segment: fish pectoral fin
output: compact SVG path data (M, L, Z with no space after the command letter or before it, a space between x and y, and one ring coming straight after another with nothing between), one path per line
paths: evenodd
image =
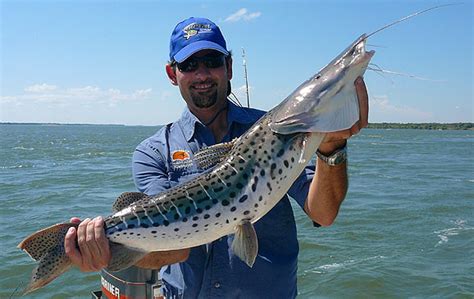
M234 238L232 245L232 249L235 255L237 256L250 267L252 267L255 261L258 251L258 242L256 233L253 225L250 221L246 221L241 224L237 226Z
M146 198L149 196L144 193L140 192L124 192L118 197L112 206L112 210L114 213L119 211L127 207L136 202Z
M128 247L124 245L112 242L109 241L111 254L112 256L107 269L113 272L119 271L127 268L133 265L143 258L149 252L139 250L132 248Z
M204 170L206 170L214 166L222 161L232 148L235 143L237 139L231 140L233 141L218 144L203 148L195 154L193 159L198 167Z

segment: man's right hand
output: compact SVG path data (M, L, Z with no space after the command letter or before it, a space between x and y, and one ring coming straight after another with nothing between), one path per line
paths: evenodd
M105 235L104 225L104 221L102 217L97 217L93 219L86 219L82 221L78 218L74 217L69 221L79 224L77 231L74 227L70 228L66 235L64 244L66 253L73 264L77 266L81 271L85 272L98 271L107 266L110 261L111 257L109 242ZM152 269L160 269L162 266L184 261L188 258L190 249L175 250L160 252L152 252L148 254L138 262L136 264L137 267Z
M77 217L71 218L70 222L79 224L77 231L73 226L69 229L66 235L64 244L66 253L73 264L77 266L81 271L85 272L98 271L107 266L111 257L108 240L105 235L104 224L103 218L99 216L91 220L88 218L82 221Z

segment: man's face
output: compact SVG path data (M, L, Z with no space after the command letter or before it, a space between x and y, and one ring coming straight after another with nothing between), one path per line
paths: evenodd
M226 101L227 93L228 81L232 78L231 61L227 64L224 59L224 65L217 67L207 67L204 62L198 59L208 56L221 56L219 52L211 50L202 50L192 55L188 60L197 58L196 61L198 61L197 65L189 71L181 70L176 66L175 70L176 74L176 82L180 89L181 94L188 105L194 108L204 109L212 107L218 102Z

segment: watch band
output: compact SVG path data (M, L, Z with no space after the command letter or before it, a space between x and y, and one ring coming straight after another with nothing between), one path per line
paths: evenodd
M334 166L339 165L347 161L347 145L343 145L345 146L341 148L332 153L331 155L327 156L323 154L319 151L319 148L316 152L316 155L329 166Z

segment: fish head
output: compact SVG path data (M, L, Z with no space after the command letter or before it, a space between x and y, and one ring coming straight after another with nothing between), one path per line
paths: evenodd
M365 50L366 39L365 33L327 65L312 77L301 85L280 104L272 110L272 120L269 125L272 131L281 134L288 134L306 132L331 132L348 129L359 120L359 107L354 82L358 77L363 76L371 59L375 52Z

